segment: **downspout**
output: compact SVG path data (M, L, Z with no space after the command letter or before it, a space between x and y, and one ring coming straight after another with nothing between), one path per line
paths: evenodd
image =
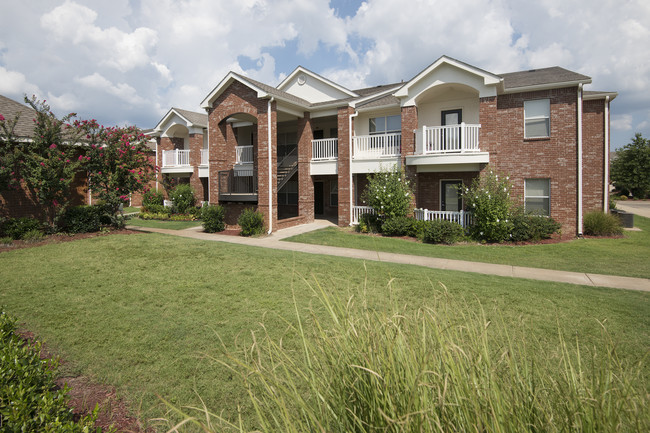
M211 191L210 184L211 186L210 177L210 145L209 120L208 122L208 127L206 131L208 144L208 196L208 204L212 203L211 202Z
M269 209L269 225L268 234L270 235L273 229L272 222L273 215L272 200L273 193L272 180L272 121L271 117L272 111L272 103L274 102L275 98L272 96L267 105L267 118L268 126L267 124L268 140L268 185L269 193L268 191Z
M155 159L156 163L155 164L156 168L158 168L158 139L156 139L155 152ZM159 174L160 174L158 170L156 170L156 192L158 192L159 184Z
M578 236L582 236L583 232L583 215L582 180L583 176L582 145L582 114L583 110L582 103L582 82L578 86L578 91L577 96L578 100L577 111L578 120L577 125L577 143L578 173L577 185L578 203L578 228Z
M610 147L609 140L609 103L610 97L606 96L605 100L604 115L604 183L604 198L603 209L606 214L609 210L609 202L608 198L609 194L609 148Z
M352 163L353 142L352 119L358 116L359 112L355 110L354 114L349 115L349 204L349 225L353 225L353 186Z

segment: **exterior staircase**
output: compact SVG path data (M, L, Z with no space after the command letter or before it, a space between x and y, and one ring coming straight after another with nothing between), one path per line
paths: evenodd
M284 157L277 165L277 186L279 192L284 186L298 170L298 165L297 148L294 148L291 152Z

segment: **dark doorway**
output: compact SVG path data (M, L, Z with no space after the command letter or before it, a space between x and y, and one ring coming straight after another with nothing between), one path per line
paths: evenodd
M441 181L441 211L460 211L462 208L462 198L460 194L460 189L462 186L462 181L452 180L454 181Z
M460 150L461 136L461 131L459 127L452 130L444 129L443 132L443 150L450 151L455 151ZM452 110L443 110L441 113L441 126L447 126L460 125L462 121L462 109L456 109Z
M452 110L445 110L441 112L441 126L456 125L462 123L462 109L456 109Z
M314 213L317 215L324 215L324 182L314 182Z

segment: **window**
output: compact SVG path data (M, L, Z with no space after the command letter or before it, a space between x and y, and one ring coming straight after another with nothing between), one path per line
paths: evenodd
M546 216L550 216L550 179L525 179L525 212L534 213Z
M379 134L401 132L401 115L394 115L392 116L388 116L372 118L369 119L369 130L370 134Z
M298 181L292 180L288 181L278 193L278 205L298 205Z
M524 101L525 134L525 138L544 138L550 136L550 99L541 99L537 100Z
M330 181L330 206L338 206L338 185L337 181Z

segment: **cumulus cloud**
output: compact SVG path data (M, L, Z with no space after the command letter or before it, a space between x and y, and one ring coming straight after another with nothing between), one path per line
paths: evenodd
M0 94L9 95L16 97L21 101L23 94L27 94L28 96L42 94L38 86L28 82L24 74L16 71L12 71L0 66Z
M631 131L632 127L633 118L631 114L625 114L621 115L615 115L611 116L610 125L612 129L622 131Z
M126 83L113 84L99 73L94 73L94 74L76 79L75 81L86 87L103 91L131 104L142 104L145 100L138 96L136 89Z

